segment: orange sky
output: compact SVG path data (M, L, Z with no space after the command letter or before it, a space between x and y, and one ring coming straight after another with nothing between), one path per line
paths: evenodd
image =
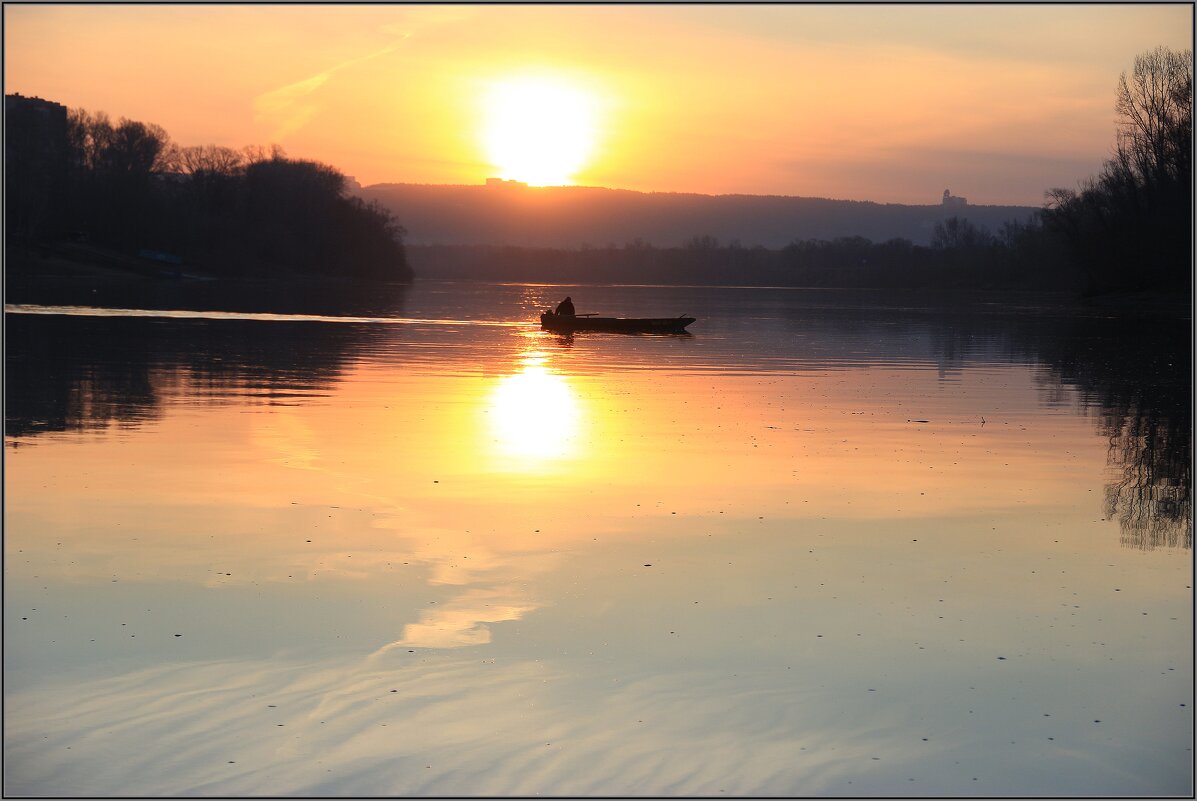
M361 182L481 183L488 175L656 191L801 195L908 203L936 203L945 186L974 203L1041 204L1045 188L1071 185L1096 171L1113 146L1115 83L1137 53L1158 45L1190 47L1193 17L1190 5L795 6L230 6L226 5L5 5L5 90L162 125L180 145L281 144L289 155L328 162ZM532 111L514 111L527 125L496 144L495 98L528 97ZM530 74L574 94L586 108L585 124L558 128L570 98L525 92Z

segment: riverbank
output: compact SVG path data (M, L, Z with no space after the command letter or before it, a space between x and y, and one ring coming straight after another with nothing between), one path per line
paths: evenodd
M192 279L197 280L209 280L214 277L211 272L193 265L185 265L182 260L167 254L149 251L134 255L85 243L58 242L26 247L12 247L6 253L6 274L11 277L94 278Z
M118 308L158 308L337 313L360 314L363 306L389 305L408 283L374 281L342 277L316 277L295 274L237 277L222 276L204 266L166 263L149 256L134 256L84 244L62 243L30 251L14 249L5 256L5 300L7 304L82 305ZM1076 292L958 287L934 288L802 287L769 287L777 292L810 291L813 299L825 294L829 302L841 303L846 295L861 303L911 309L1020 309L1028 313L1045 313L1055 310L1075 313L1192 318L1192 295L1153 291L1119 292L1088 296ZM426 278L422 281L475 286L490 283L526 283L513 281ZM538 281L528 283L538 285L584 288L588 282ZM648 285L682 289L696 284L655 282ZM368 301L374 292L387 299L382 305ZM598 287L635 284L593 282L588 285Z
M184 265L178 272L129 269L129 265L110 261L92 262L49 256L35 261L44 271L35 273L6 267L4 291L5 305L78 306L109 308L195 310L337 315L389 313L401 303L409 284L344 278L316 278L305 276L284 276L236 278L220 277Z

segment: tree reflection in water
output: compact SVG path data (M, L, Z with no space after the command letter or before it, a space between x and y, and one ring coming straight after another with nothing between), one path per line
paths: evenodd
M273 322L269 324L243 320L173 319L8 313L6 317L5 371L6 435L29 436L45 432L98 430L109 426L134 427L159 418L165 396L184 382L192 384L209 402L218 403L249 392L272 403L326 391L340 375L347 359L372 339L370 326L305 322ZM132 285L142 293L128 298L102 282L98 289L113 292L112 297L69 282L44 296L18 295L15 301L104 306L106 300L116 307L268 312L283 314L400 315L406 288L363 289L351 284L237 284L232 287L142 281Z
M1106 487L1105 514L1120 521L1123 545L1143 549L1159 547L1192 547L1191 432L1186 420L1157 417L1138 410L1103 411L1101 426L1110 438L1110 462L1121 470L1121 476Z
M1033 345L1037 356L1049 369L1051 386L1071 386L1079 391L1083 407L1096 411L1100 433L1109 440L1108 463L1118 476L1106 488L1104 512L1108 518L1120 521L1122 544L1139 549L1192 547L1192 463L1191 384L1189 320L1180 316L1091 316L1068 319L1060 336L1037 337Z
M360 326L296 322L262 324L240 320L162 320L135 318L10 314L7 321L6 386L6 434L25 437L43 432L100 430L110 426L135 427L159 418L164 400L185 383L195 395L215 404L251 394L272 403L325 392L341 373L343 360L365 337Z

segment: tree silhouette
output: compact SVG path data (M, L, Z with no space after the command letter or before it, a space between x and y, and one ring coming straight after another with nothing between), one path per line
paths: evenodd
M992 241L992 237L988 232L972 223L967 219L954 216L935 224L930 245L938 249L961 248L977 248L989 245Z
M1192 221L1191 159L1192 139L1192 54L1161 47L1136 57L1131 75L1123 73L1119 80L1115 108L1119 115L1116 153L1098 176L1083 183L1079 191L1060 188L1049 190L1044 215L1045 226L1069 242L1073 263L1085 272L1090 292L1151 288L1187 291L1191 285L1190 240Z
M1147 185L1166 185L1186 181L1191 171L1192 113L1192 50L1176 52L1164 47L1158 47L1136 57L1131 74L1123 72L1120 77L1115 108L1119 115L1118 160Z
M279 275L409 280L411 276L403 244L404 228L386 211L346 194L346 177L332 166L287 158L279 147L249 147L239 151L215 144L178 148L161 126L123 118L114 124L105 112L91 113L43 100L6 95L6 161L7 223L19 242L54 249L106 265L155 275L160 269L151 262L169 253L170 261L217 275L251 277ZM27 255L20 269L36 269L36 257Z

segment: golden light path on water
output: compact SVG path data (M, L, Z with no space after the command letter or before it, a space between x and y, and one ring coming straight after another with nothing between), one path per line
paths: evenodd
M489 466L496 472L535 477L561 469L563 461L579 448L582 412L581 402L567 377L552 371L548 354L532 349L514 359L520 370L499 378L491 387L479 412L488 419L478 430L488 436L495 452ZM403 637L376 650L367 661L371 664L391 650L411 648L455 648L492 643L492 623L517 621L540 606L517 581L492 575L490 586L472 586L479 578L447 564L462 561L444 554L438 559L442 569L430 578L430 583L460 588L437 606L421 609L418 621L404 625ZM478 543L455 543L456 550L470 550L467 558L475 569L495 574L495 554ZM466 438L462 444L469 449L483 449L486 443ZM523 577L548 571L557 560L543 561L542 566Z
M546 459L558 459L568 454L576 441L580 422L578 400L567 378L550 370L545 354L533 351L522 357L522 370L501 379L493 390L487 411L490 415L492 432L500 454L516 458L509 463L513 469L538 469Z

